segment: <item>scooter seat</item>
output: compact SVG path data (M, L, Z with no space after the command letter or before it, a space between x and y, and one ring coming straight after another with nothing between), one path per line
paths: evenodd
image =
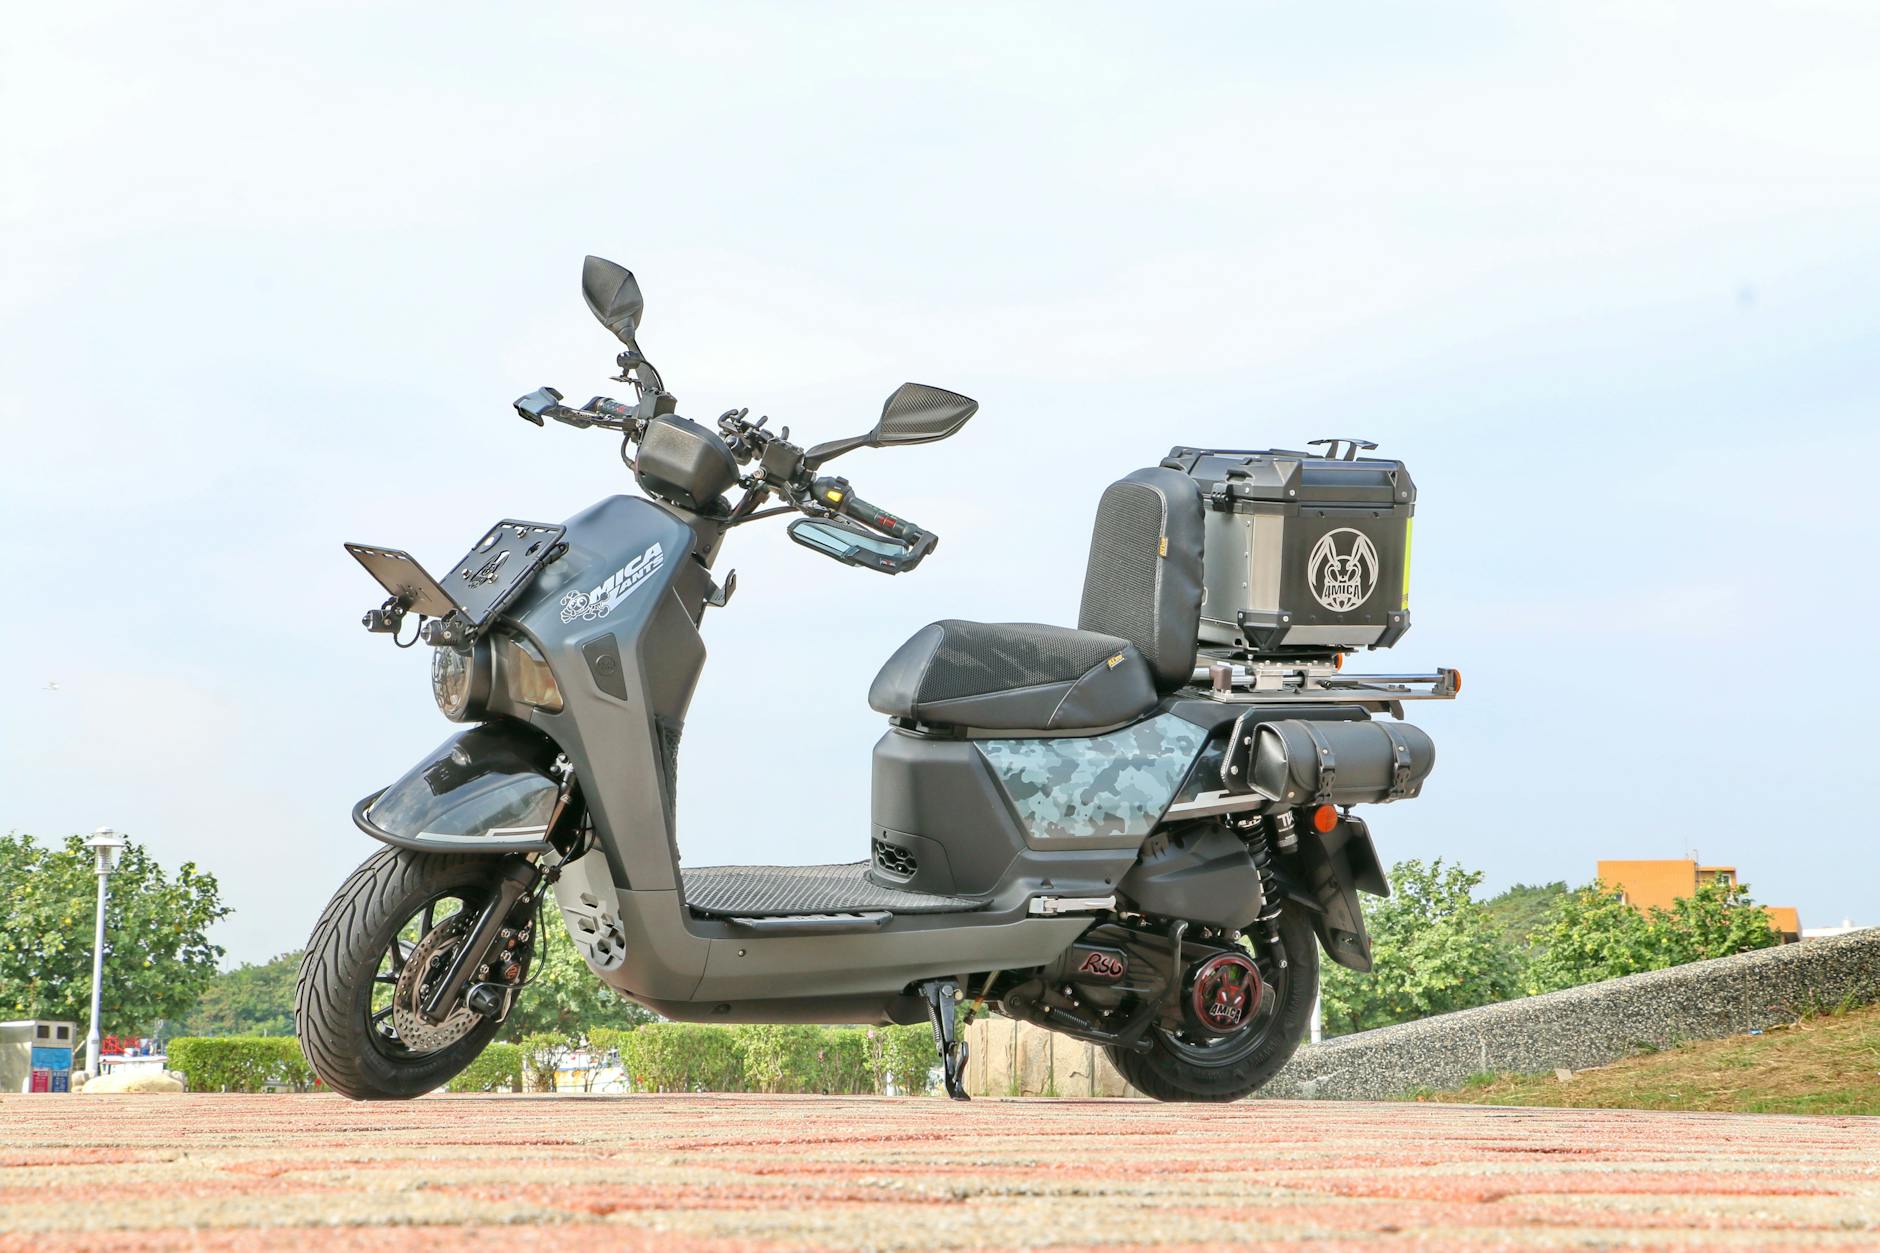
M922 628L888 659L871 686L868 703L879 713L914 722L995 730L1054 730L1107 728L1138 718L1156 706L1158 694L1149 666L1134 644L1120 637L1035 623L992 624L946 619Z

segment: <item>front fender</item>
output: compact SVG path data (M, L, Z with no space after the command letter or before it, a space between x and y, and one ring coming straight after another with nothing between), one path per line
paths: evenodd
M507 854L549 851L553 847L549 838L562 788L552 772L558 749L545 735L519 722L497 720L454 735L391 786L360 801L353 809L354 823L365 833L388 844L431 852Z

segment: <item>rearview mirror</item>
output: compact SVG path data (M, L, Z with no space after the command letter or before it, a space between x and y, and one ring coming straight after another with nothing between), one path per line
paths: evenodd
M627 269L603 258L590 255L585 258L582 274L582 289L586 303L596 318L623 343L634 345L635 333L643 312L643 298L634 275Z
M914 383L904 383L886 401L870 442L877 446L923 443L943 439L955 433L977 412L977 401L940 388Z
M805 455L805 467L813 471L828 460L860 447L879 447L930 442L945 438L957 432L978 409L977 401L940 388L914 383L904 383L886 401L876 426L866 434L826 442L811 448Z

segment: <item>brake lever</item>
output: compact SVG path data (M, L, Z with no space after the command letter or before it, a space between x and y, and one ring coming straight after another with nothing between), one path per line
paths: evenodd
M937 537L934 533L925 531L916 531L917 538L909 545L908 554L902 560L897 573L910 571L917 567L937 545Z

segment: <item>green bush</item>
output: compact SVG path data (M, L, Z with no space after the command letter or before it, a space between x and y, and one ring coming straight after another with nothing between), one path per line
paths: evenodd
M926 1095L932 1091L932 1071L940 1062L930 1026L917 1024L873 1029L869 1034L869 1063L874 1090L886 1092L889 1083L900 1095Z
M635 1089L642 1091L667 1092L713 1091L731 1092L744 1090L744 1064L731 1028L692 1023L660 1022L633 1029L620 1043L621 1061Z
M635 1090L667 1092L697 1091L838 1094L867 1094L884 1091L890 1083L901 1094L925 1094L931 1090L930 1073L938 1058L927 1026L876 1028L759 1024L731 1027L705 1024L657 1023L604 1037L591 1032L588 1041L597 1056L614 1047Z
M315 1078L294 1037L231 1036L227 1037L181 1037L170 1040L166 1049L169 1068L184 1074L191 1090L202 1092L261 1092L270 1084L287 1086L299 1092L309 1089Z
M449 1082L448 1089L452 1092L487 1093L503 1088L513 1092L523 1091L523 1051L519 1045L504 1043L490 1043L483 1051L463 1072Z
M598 1028L588 1031L587 1043L597 1066L615 1051L635 1090L653 1092L755 1092L866 1095L892 1089L902 1095L926 1095L931 1091L930 1074L938 1059L927 1025L879 1028L770 1025L731 1026L664 1022L628 1029ZM304 1091L313 1085L313 1075L293 1037L188 1037L170 1041L169 1061L195 1091L259 1092L272 1083ZM551 1032L531 1034L518 1044L492 1043L447 1086L451 1092L551 1091L556 1063L578 1042Z
M623 1056L627 1039L637 1027L592 1027L587 1031L586 1036L591 1053L597 1064L602 1064L609 1054Z
M865 1094L876 1091L866 1032L860 1028L759 1024L734 1028L734 1042L742 1063L745 1090L775 1093Z
M821 1038L805 1072L807 1084L799 1090L819 1093L868 1094L877 1091L871 1064L867 1031L859 1027L818 1028Z
M552 1092L556 1090L557 1072L561 1061L579 1046L579 1040L551 1030L527 1034L517 1041L527 1089L532 1092Z

